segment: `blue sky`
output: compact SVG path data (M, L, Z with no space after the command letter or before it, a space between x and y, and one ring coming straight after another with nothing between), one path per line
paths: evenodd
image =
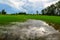
M8 12L6 13L10 13L21 12L33 13L37 13L35 12L37 11L41 12L41 10L51 5L52 4L54 4L60 0L0 0L0 12L3 8L4 9Z

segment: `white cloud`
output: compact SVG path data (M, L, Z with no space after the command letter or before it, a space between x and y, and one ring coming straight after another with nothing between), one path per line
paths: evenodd
M10 2L6 4L10 4L9 5L16 8L19 9L19 7L23 6L24 4L24 2L22 1L12 0L14 1L10 0L8 1Z
M40 0L44 2L50 1L48 0Z
M40 2L42 0L36 0L32 1L34 0L29 0L29 2L34 2L32 3L36 2Z
M41 7L41 9L51 5L52 4L54 4L58 1L60 0L0 0L0 3L8 4L10 6L19 10L25 11L29 11L32 10L32 11L36 10L40 10ZM24 7L26 8L23 8Z
M44 8L45 8L49 6L58 2L60 0L54 0L56 1L49 2L49 1L44 3L43 6L44 4Z

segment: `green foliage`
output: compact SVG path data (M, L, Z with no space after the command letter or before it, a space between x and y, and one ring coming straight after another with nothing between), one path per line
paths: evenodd
M38 10L37 12L36 10L37 16L39 14Z
M49 6L46 8L42 10L42 15L60 15L60 1L55 4L51 4L53 5Z
M5 10L1 10L3 11L1 12L2 14L6 14Z
M60 0L57 4L56 2L57 7L60 8Z
M58 16L49 16L37 15L0 15L0 24L8 24L10 22L19 22L24 21L28 19L34 19L41 20L52 23L56 24L60 24L60 17Z
M16 14L22 15L26 15L26 12L20 12Z

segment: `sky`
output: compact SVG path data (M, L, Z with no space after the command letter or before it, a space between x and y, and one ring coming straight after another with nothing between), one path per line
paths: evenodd
M38 12L41 13L41 10L51 5L52 4L54 4L60 0L0 0L0 11L4 9L6 9L4 10L8 13L11 13L21 12L32 13L36 13L36 11L40 11Z

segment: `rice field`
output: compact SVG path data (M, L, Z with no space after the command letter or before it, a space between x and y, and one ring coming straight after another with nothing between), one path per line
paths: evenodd
M34 19L41 20L52 23L56 24L60 24L60 16L49 16L37 15L0 15L0 24L6 24L10 22L19 22L24 21L28 19Z
M10 23L11 22L22 22L27 20L30 19L42 20L50 24L50 25L53 24L51 25L58 29L60 29L60 16L53 16L41 15L0 15L0 25L5 25Z

